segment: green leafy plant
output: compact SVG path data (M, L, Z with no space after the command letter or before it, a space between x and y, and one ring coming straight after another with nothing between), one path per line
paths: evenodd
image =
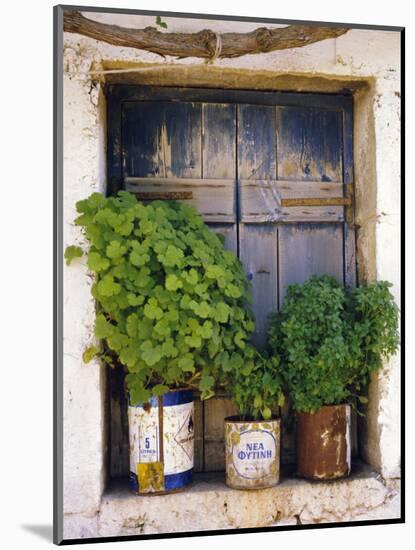
M348 292L332 277L326 275L319 277L314 276L302 285L297 284L288 286L286 297L280 312L273 314L271 318L268 341L270 349L281 357L284 384L291 399L295 410L302 412L314 411L325 405L333 405L358 398L363 402L367 401L364 395L371 374L380 368L383 360L395 353L399 345L398 324L398 309L389 290L390 283L380 281Z
M347 312L349 320L348 331L348 340L353 356L357 357L352 365L355 370L353 374L353 383L357 391L364 390L369 382L371 374L377 371L382 367L383 361L391 357L398 349L400 341L399 334L399 310L390 291L392 284L386 281L371 282L366 286L358 287L348 294ZM363 397L363 402L367 400Z
M79 258L83 256L83 250L79 246L73 245L71 245L66 248L64 256L66 260L66 265L70 265L73 260L77 258Z
M167 29L167 23L164 22L158 14L156 18L156 23L158 26L162 28Z
M210 230L193 207L171 201L155 201L148 205L138 202L133 194L121 191L117 197L106 198L97 192L76 204L79 216L74 223L83 227L90 244L87 265L97 276L91 292L99 305L94 328L95 336L105 342L105 350L98 353L102 359L112 361L114 356L128 371L126 378L132 403L145 402L152 396L160 396L171 388L187 386L200 389L202 398L208 398L213 394L215 383L224 377L224 369L244 363L246 343L255 327L248 305L248 284L240 262L233 253L224 249L222 240ZM90 360L98 350L90 348L84 352L84 360Z
M282 382L279 369L280 365L280 360L278 356L270 356L264 353L261 353L251 347L251 351L245 363L241 369L235 369L228 378L228 385L233 400L238 407L241 417L246 420L269 420L277 406L282 406L284 403L284 395L282 389Z

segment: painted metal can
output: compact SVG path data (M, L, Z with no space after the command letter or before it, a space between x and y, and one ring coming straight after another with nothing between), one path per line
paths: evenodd
M280 419L275 418L265 421L245 421L235 416L225 418L226 475L226 483L229 487L237 489L257 489L275 486L279 482L280 464Z
M349 475L351 470L351 409L349 404L330 406L324 406L314 413L297 413L297 471L300 476L311 479L322 480L328 480L335 479Z
M139 494L157 494L180 490L192 482L192 477L194 462L194 408L192 392L187 390L176 390L167 393L159 398L152 398L148 404L134 406L130 404L128 413L129 423L130 463L130 487Z

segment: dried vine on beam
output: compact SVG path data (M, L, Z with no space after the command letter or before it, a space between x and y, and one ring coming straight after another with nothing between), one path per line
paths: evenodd
M206 29L196 33L171 33L161 32L151 26L143 29L135 29L102 23L86 18L79 11L65 10L64 15L64 31L79 34L114 45L145 50L164 56L193 57L210 59L214 57L227 58L238 57L244 55L301 47L327 39L339 37L347 32L349 28L294 25L274 29L260 28L248 33L225 33L220 35L221 45L219 56L217 50L217 33Z

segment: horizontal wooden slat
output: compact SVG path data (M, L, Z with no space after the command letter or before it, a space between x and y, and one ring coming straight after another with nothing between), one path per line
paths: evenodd
M136 197L140 200L179 200L192 199L193 197L192 191L187 191L177 192L171 191L165 192L161 191L151 192L142 192L136 191L135 193Z
M320 198L300 198L286 199L282 199L281 202L282 207L305 206L350 206L351 202L350 198L338 197L322 197Z
M247 223L292 222L303 221L344 221L344 206L350 199L342 197L343 185L339 183L326 184L321 182L296 182L281 180L241 180L240 185L240 222ZM125 189L137 194L143 200L162 198L179 200L195 206L206 222L236 223L235 194L235 181L228 179L152 178L144 178L126 177L125 182Z
M246 223L273 223L296 222L310 222L314 221L329 222L333 222L344 221L344 206L282 206L279 209L275 208L275 213L267 212L248 212L241 215L241 222Z
M235 181L230 179L201 179L179 178L146 178L126 177L124 180L125 189L130 192L164 194L175 193L178 200L195 207L206 222L236 222L235 191ZM183 193L187 193L187 195L179 195Z
M202 88L159 86L121 84L111 85L109 91L110 97L119 102L148 100L153 101L179 101L233 103L244 103L264 105L297 106L304 106L338 110L346 108L353 103L353 97L350 92L346 94L308 93L299 92L244 90L209 88ZM200 68L202 72L204 68L202 64ZM172 65L173 70L178 69ZM363 83L360 87L364 87Z
M240 185L240 207L241 221L247 223L257 223L285 221L336 221L343 218L343 212L338 210L338 204L342 205L344 201L343 194L343 184L338 183L311 182L279 180L241 180Z
M344 185L340 182L332 182L328 183L324 182L306 181L295 181L280 179L271 181L277 187L282 199L316 197L334 197L343 196L343 191ZM242 185L262 183L257 181L243 180Z
M281 217L279 221L284 222L335 222L344 221L344 207L340 206L317 206L307 207L300 206L296 207L283 207L281 211Z

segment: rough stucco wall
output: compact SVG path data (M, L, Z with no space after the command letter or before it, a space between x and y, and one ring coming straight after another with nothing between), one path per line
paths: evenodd
M178 60L128 48L119 48L77 35L65 34L65 134L64 138L65 244L84 243L77 228L72 227L75 201L95 190L103 190L105 181L103 108L104 102L97 81L121 79L136 83L237 87L266 88L270 89L339 91L343 86L357 89L355 107L355 153L356 175L359 273L362 280L387 279L394 283L394 293L399 298L399 206L400 176L399 172L400 38L396 32L353 30L343 36L302 48L246 56L234 59L218 60L212 65L193 58ZM91 281L81 260L65 272L65 512L81 512L84 532L95 522L103 487L104 412L103 373L96 364L83 365L81 355L90 338L94 314L94 305L89 293ZM368 413L362 429L366 442L362 447L364 457L386 477L399 477L399 361L395 358L372 383ZM230 29L245 33L259 24L175 19L168 18L169 31L195 32L207 27L222 32ZM103 21L140 28L154 24L154 17L107 14L84 14ZM94 74L97 88L91 86L89 71L108 69L140 69L139 71L108 75ZM68 515L67 529L73 533L72 523Z
M400 88L399 75L390 70L382 77L372 81L369 90L356 92L355 101L355 156L356 212L359 280L364 283L374 280L387 280L393 283L392 289L396 302L400 304L400 157ZM369 401L366 417L360 420L362 456L387 478L400 476L400 357L394 357L372 381L369 392Z
M400 306L400 217L400 142L400 113L399 106L400 90L399 83L393 78L385 78L377 80L374 108L375 129L377 148L376 172L377 178L377 211L379 218L376 227L376 279L393 282L392 290L396 301ZM377 382L379 403L377 412L379 435L379 450L382 474L386 477L399 477L400 470L400 362L398 357L394 357L379 374Z
M102 367L95 362L85 365L82 360L83 351L91 342L95 312L95 305L90 293L92 280L86 269L85 260L81 259L64 269L64 461L64 510L66 514L85 513L91 514L99 508L104 479L104 403L103 399L105 378ZM105 174L103 148L104 139L102 119L103 113L98 109L100 96L99 88L91 88L89 80L64 77L64 245L75 244L85 247L85 241L78 227L72 223L76 215L75 203L93 191L103 191ZM73 60L66 57L66 69Z

